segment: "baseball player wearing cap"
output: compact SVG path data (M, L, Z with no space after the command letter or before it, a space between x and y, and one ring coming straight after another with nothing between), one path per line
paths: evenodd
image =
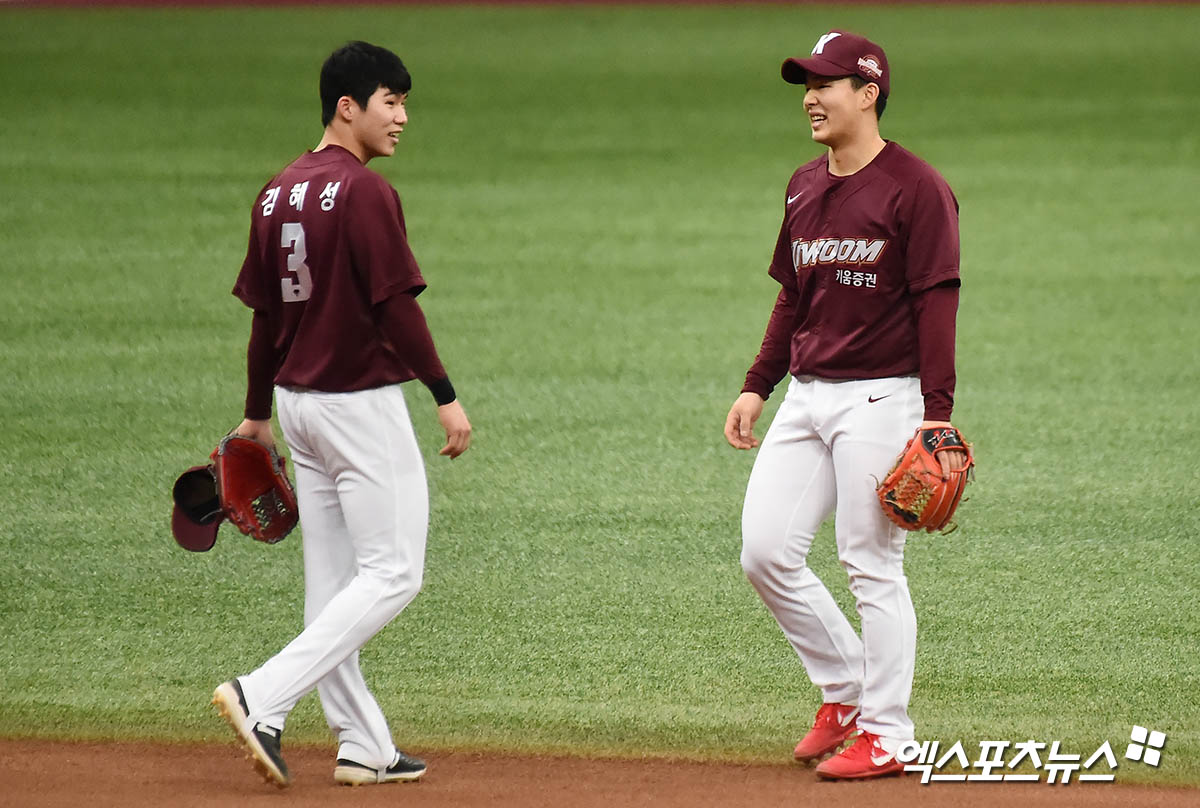
M768 273L781 285L759 352L724 425L727 441L740 450L760 446L752 431L774 386L790 374L786 395L761 445L747 487L743 512L742 567L824 697L812 728L795 748L794 757L804 763L821 760L857 734L854 744L817 765L817 774L829 779L858 779L901 773L904 765L894 756L902 742L914 738L908 707L915 663L916 619L903 569L906 533L884 518L874 488L918 427L949 424L955 380L954 339L959 283L958 203L942 176L914 155L880 136L878 122L890 90L890 70L882 48L862 37L837 30L822 35L808 58L787 59L781 68L785 81L806 86L803 101L814 140L826 147L824 155L798 168L787 185L782 226ZM833 513L837 548L861 617L861 638L805 560L818 526ZM941 453L944 470L963 466L964 453Z
M245 418L236 431L273 445L270 419L273 384L280 421L295 469L305 568L305 628L291 643L254 671L219 685L212 699L249 750L256 767L268 781L282 787L291 780L279 748L286 717L301 697L316 687L329 725L339 739L334 780L353 785L413 780L425 773L425 763L396 749L385 718L363 679L358 662L360 648L405 608L422 586L429 501L424 468L400 384L416 377L430 388L447 441L440 454L455 458L468 448L472 429L441 364L416 297L426 286L410 248L398 194L381 176L365 168L368 160L392 155L406 123L411 76L395 53L363 42L352 42L334 52L321 68L320 89L324 135L317 148L298 157L263 188L252 207L249 247L233 293L254 311L248 349L248 385Z

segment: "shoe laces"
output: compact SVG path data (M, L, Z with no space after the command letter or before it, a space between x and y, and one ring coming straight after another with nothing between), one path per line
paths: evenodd
M253 730L259 737L260 742L267 746L272 747L274 751L278 753L281 748L281 742L282 730L267 725L260 722L255 724Z
M843 757L852 759L861 758L870 762L873 753L888 754L879 743L880 736L862 729L853 744L842 753Z
M826 703L821 706L818 711L814 720L813 729L825 727L833 729L840 729L846 726L841 719L843 714L842 711L853 712L854 708L850 706L833 703Z

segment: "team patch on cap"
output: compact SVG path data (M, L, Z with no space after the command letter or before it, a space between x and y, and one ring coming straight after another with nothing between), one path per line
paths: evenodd
M872 54L868 54L859 58L857 62L858 68L867 74L877 79L882 77L882 70L879 58Z

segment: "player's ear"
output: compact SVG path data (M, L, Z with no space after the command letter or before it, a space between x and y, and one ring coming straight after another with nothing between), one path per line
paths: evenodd
M349 122L353 120L354 114L359 108L357 103L349 96L341 96L338 100L335 109L337 115L345 122Z
M864 111L873 109L879 96L880 90L879 86L873 82L869 82L862 88L863 92L860 98L860 108Z

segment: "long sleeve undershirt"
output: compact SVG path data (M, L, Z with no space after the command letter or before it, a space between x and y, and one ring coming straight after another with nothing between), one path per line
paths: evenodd
M942 285L933 287L916 296L914 306L916 316L921 386L925 408L925 421L950 421L953 406L956 381L955 364L955 336L959 289L957 285Z
M766 400L776 385L787 375L790 366L792 337L796 326L795 321L798 293L794 288L782 285L767 325L760 350L746 377L742 392L753 392Z
M275 351L268 317L265 312L255 311L253 315L250 337L247 349L247 392L245 406L245 418L253 420L266 420L270 418L272 406L273 382L278 363Z
M380 329L404 362L433 394L438 405L450 404L456 397L439 358L423 312L413 294L401 293L390 296L376 306Z

